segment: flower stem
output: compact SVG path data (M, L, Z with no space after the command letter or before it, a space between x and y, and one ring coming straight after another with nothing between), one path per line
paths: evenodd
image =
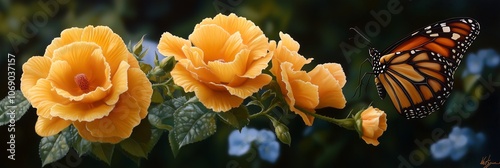
M249 119L253 119L262 115L267 115L267 113L268 113L274 108L279 105L276 103L271 105L265 110L254 114L253 114L249 116Z
M355 130L355 122L354 118L338 119L325 116L315 113L310 112L304 109L299 107L294 107L296 108L308 115L312 116L319 119L324 120L337 125L341 127L345 128L349 130Z

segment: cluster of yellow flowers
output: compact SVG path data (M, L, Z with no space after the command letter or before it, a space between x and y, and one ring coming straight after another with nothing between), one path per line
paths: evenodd
M330 63L318 65L309 72L302 70L303 66L310 63L313 59L307 59L298 53L299 45L289 34L279 33L281 40L277 43L267 38L261 29L252 22L235 14L225 15L220 14L212 18L207 18L197 24L187 40L166 32L162 35L158 45L158 50L161 54L174 57L177 62L170 73L175 84L181 87L187 92L194 92L201 103L208 108L216 112L224 112L241 105L244 100L272 81L274 76L291 111L301 116L305 124L313 125L315 109L327 107L344 108L347 102L341 90L346 83L346 77L340 64ZM52 136L73 124L83 138L95 142L117 143L131 135L132 130L148 114L147 110L151 102L152 85L140 68L137 60L127 49L122 39L109 28L104 26L88 26L84 28L72 28L64 30L59 38L55 38L47 48L44 56L34 56L23 65L23 75L21 79L21 90L25 96L37 110L38 119L34 130L41 136ZM362 138L368 143L378 145L377 139L387 127L384 112L370 107L361 114ZM269 74L262 73L269 66L269 62L273 63Z

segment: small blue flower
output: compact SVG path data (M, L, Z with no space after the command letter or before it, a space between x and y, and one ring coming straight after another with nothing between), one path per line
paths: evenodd
M442 139L435 143L431 145L431 152L432 156L436 159L443 159L449 157L453 160L457 161L464 157L467 153L470 148L474 149L474 150L478 151L484 142L485 140L485 135L482 133L475 133L469 128L461 128L454 126L448 137L449 138Z
M483 49L478 51L478 55L480 55L484 56L485 59L483 60L485 61L487 66L490 67L496 67L500 62L500 57L498 53L493 49Z
M237 130L232 131L229 136L229 149L228 151L229 155L237 156L241 156L247 153L251 146L252 141L256 140L258 130L252 128L248 128L244 127L245 128L242 128L241 132Z
M472 74L480 74L482 71L484 64L484 60L485 56L484 55L474 54L476 53L472 53L468 55L466 59L467 69L468 72Z
M276 141L268 141L268 142L260 144L258 148L259 154L261 159L265 160L272 163L275 163L280 153L280 146L278 142Z
M157 49L158 43L145 39L144 38L142 45L142 50L143 52L147 50L147 51L146 55L142 58L142 62L146 63L154 67L155 65L154 66L155 53L158 54L158 58L160 62L164 57L163 55L159 53Z
M453 148L452 141L448 139L442 139L438 141L430 146L431 153L434 158L439 160L442 159L446 158L451 152Z
M257 135L256 139L256 143L259 144L265 143L271 141L276 141L276 137L274 133L271 131L263 129L264 130L260 130Z

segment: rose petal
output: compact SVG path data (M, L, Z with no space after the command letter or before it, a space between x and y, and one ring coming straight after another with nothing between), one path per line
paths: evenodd
M105 26L98 26L94 27L92 26L88 26L83 29L82 36L82 41L86 41L96 43L102 49L102 53L104 56L111 69L111 75L113 76L122 61L128 61L129 52L126 47L126 46L121 37L113 32L109 27Z
M228 90L231 95L234 95L244 99L256 92L261 88L266 85L272 80L272 76L265 74L261 74L263 75L258 76L254 79L250 80L246 80L245 82L240 85L232 87L233 86L223 85L219 85L224 87Z
M65 120L76 121L92 121L103 117L109 115L110 111L116 106L112 105L107 105L103 102L88 103L74 102L75 103L70 103L66 105L58 104L54 105L51 110L51 111L50 115L59 117Z
M95 137L116 137L127 138L131 135L133 128L139 124L141 119L139 114L140 108L135 99L126 93L120 96L120 101L116 105L114 109L110 112L108 116L88 122L86 125L87 130Z
M34 108L37 108L37 114L39 117L43 117L48 119L52 119L52 115L50 113L52 107L57 104L66 104L70 102L69 100L65 98L60 96L53 90L49 80L45 79L40 79L35 86L31 88L28 92L30 92L32 96L28 99Z
M221 49L222 49L226 41L231 35L222 28L216 25L204 25L195 29L191 35L189 36L189 40L197 47L204 51L204 61L206 62L215 60L222 59L223 54Z
M98 137L92 136L91 132L87 130L86 124L88 123L86 122L74 122L73 124L78 131L79 135L83 138L89 141L94 142L98 142L115 144L121 141L124 138L116 137Z
M175 60L185 59L186 57L182 51L182 47L187 46L191 46L191 42L187 40L173 35L168 32L164 32L166 33L163 33L159 41L158 47L157 47L159 52L163 55L168 56L174 56Z
M72 122L67 120L65 120L55 117L53 117L50 119L39 116L35 125L35 130L38 135L43 136L51 136L56 134L60 132L64 129L68 127Z
M103 99L107 105L114 105L118 100L120 95L128 90L128 79L127 70L128 70L130 66L127 62L123 61L122 61L115 74L112 78L113 87L111 89L109 94L107 98Z
M29 99L32 92L28 92L29 89L35 86L35 85L39 79L45 78L48 76L51 64L52 64L50 58L47 57L35 56L29 59L22 67L23 67L23 73L21 79L21 92L22 90L24 96Z
M206 107L216 112L227 111L234 107L238 107L244 100L236 96L232 96L228 91L219 91L213 90L198 81L191 76L190 72L185 69L181 66L176 65L171 72L175 84L183 87L186 92L190 92L194 91L196 95L202 104Z
M153 91L151 84L144 73L139 69L135 68L131 68L128 72L129 79L128 84L129 89L128 89L127 93L136 100L137 100L137 103L140 108L140 118L142 119L147 115L148 111L147 111L149 106L151 102L151 98Z
M316 108L332 107L341 109L344 108L347 102L342 92L342 89L338 81L329 70L329 65L330 67L334 64L328 64L324 65L318 65L307 74L311 77L311 83L318 86L319 98L319 103Z
M66 45L76 41L80 41L83 30L82 28L77 28L76 27L72 28L66 29L61 32L61 37L53 39L51 43L51 44L47 46L44 56L51 58L53 57L53 52L57 49L62 47Z

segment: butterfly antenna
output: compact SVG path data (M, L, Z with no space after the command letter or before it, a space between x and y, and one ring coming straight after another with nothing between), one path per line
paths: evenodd
M354 98L357 94L359 90L360 93L359 96L361 96L361 92L360 88L363 84L363 81L366 75L369 74L367 75L371 75L374 73L366 72L368 73L364 73L362 77L358 79L358 83L359 83L355 90L355 91L354 95L350 98ZM366 62L370 60L366 59L364 60L366 61L363 61L359 69L359 74L362 74L361 73L361 69ZM365 90L366 92L367 85L365 86ZM358 75L360 76L362 75L360 75Z
M361 36L364 40L368 42L367 46L368 45L370 47L372 47L371 42L366 36L361 33L361 31L357 30L359 29L353 28L352 27L349 29L355 32Z

